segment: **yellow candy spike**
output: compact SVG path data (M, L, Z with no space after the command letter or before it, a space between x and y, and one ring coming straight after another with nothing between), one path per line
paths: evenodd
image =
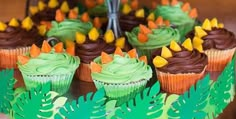
M202 45L197 45L199 46L193 47L201 53L203 53L203 49Z
M205 19L205 21L203 23L202 28L209 31L211 30L211 23L209 19Z
M50 0L48 3L48 7L51 8L56 8L59 4L58 0Z
M124 4L122 11L123 15L124 13L125 15L130 13L131 11L132 10L130 6L126 3L127 4Z
M88 34L90 40L92 41L96 41L98 39L99 35L99 34L98 30L94 27L93 27Z
M169 58L173 56L170 50L165 46L163 46L162 49L161 56L164 58Z
M179 47L178 43L175 42L177 41L172 40L170 43L170 49L177 52L182 50L180 46Z
M19 23L17 19L14 18L13 17L9 23L9 26L16 27L20 26L19 25Z
M117 39L115 44L116 46L121 48L122 50L125 46L125 37L122 37Z
M30 10L31 15L36 15L34 14L38 13L39 10L37 6L30 6L29 8L29 12Z
M69 10L69 6L67 2L68 1L64 1L61 6L60 9L63 13L68 13L70 9Z
M104 35L104 39L106 42L107 43L112 43L115 39L115 38L114 34L112 30L110 30L106 31L106 33Z
M145 16L144 9L140 9L135 12L135 16L139 18L144 18Z
M214 17L211 21L211 27L214 28L214 27L217 28L218 26L218 20L215 18Z
M195 28L195 35L200 38L202 38L202 37L207 35L207 33L201 28L203 27L197 26Z
M41 11L45 9L46 5L43 1L39 1L38 3L38 7L39 11Z
M40 35L43 36L44 36L47 30L47 26L45 25L40 25L39 27L38 25L38 30Z
M153 63L155 67L159 68L163 67L168 64L168 61L165 59L159 56L157 56L153 59Z
M224 24L223 23L219 23L218 26L220 28L224 28Z
M5 23L1 22L0 23L0 31L5 31L7 27L7 25Z
M200 38L196 37L194 37L193 40L193 46L194 48L198 46L198 45L202 45L204 41Z
M189 51L193 51L193 46L190 38L186 39L182 44L183 47L185 48Z
M148 15L147 20L155 21L153 20L155 20L155 14L153 12Z
M76 43L81 44L83 44L86 40L86 36L83 34L79 32L76 32Z
M27 31L31 30L31 29L33 26L33 22L30 17L26 17L22 22L22 28L26 29Z

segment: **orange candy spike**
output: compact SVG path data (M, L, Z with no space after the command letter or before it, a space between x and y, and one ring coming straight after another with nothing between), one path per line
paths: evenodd
M89 14L86 12L82 14L81 19L83 22L89 22L90 20Z
M132 0L131 4L131 8L134 10L137 10L138 8L139 3L138 0Z
M170 22L171 21L168 20L164 21L164 22L166 26L170 26Z
M18 56L17 58L19 62L23 65L27 63L29 63L27 62L31 59L29 57L25 56Z
M139 33L138 36L138 40L142 43L144 43L148 41L148 39L147 35L143 34L144 33Z
M102 71L102 67L96 63L95 62L91 62L90 64L91 70L93 73L100 73Z
M172 0L171 5L174 6L178 4L178 0Z
M30 55L33 59L34 58L40 55L40 48L38 48L34 43L31 47L30 51Z
M149 63L147 61L147 57L146 56L142 56L138 59L141 61L145 62L145 64Z
M51 51L51 47L46 40L44 40L42 46L41 51L44 53L49 53Z
M182 6L182 10L185 12L187 12L190 8L190 4L187 2Z
M75 47L73 46L69 47L66 48L66 52L72 56L76 55L75 54Z
M52 26L51 22L47 21L41 21L40 23L41 25L45 25L47 30L49 30Z
M102 25L100 20L99 17L95 17L93 23L94 27L98 29L100 29Z
M124 4L128 3L128 0L121 0L121 3Z
M156 9L157 5L158 5L156 1L154 0L152 0L151 4L151 8L154 9Z
M94 0L85 0L85 6L88 8L92 8L96 6L96 2L95 4Z
M120 47L117 47L114 53L114 54L119 55L123 57L124 55Z
M158 25L163 25L163 18L164 17L160 16L156 19L155 23Z
M64 21L65 17L65 15L59 8L56 12L56 15L55 20L59 22L60 22Z
M190 11L189 16L192 18L197 18L198 15L197 10L198 9L194 8Z
M97 4L102 5L104 2L104 0L97 0Z
M139 26L141 34L142 33L147 34L152 33L152 31L144 25L140 24Z
M129 54L130 58L137 58L137 54L136 49L131 49L133 50L128 51L128 56Z
M71 19L77 19L78 17L78 15L76 11L74 10L70 10L69 12L69 16L67 16Z
M101 60L102 64L106 64L114 60L113 59L111 56L104 52L102 52L101 55Z
M61 53L63 50L63 44L64 43L61 42L57 43L54 47L56 53Z
M169 0L161 0L161 4L164 5L169 5Z
M156 23L152 21L148 21L148 27L151 29L155 29L159 27L155 24Z

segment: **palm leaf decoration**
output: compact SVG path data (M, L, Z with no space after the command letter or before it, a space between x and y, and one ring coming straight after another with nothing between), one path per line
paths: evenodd
M65 119L63 118L70 119L88 119L92 118L94 119L101 118L105 118L106 116L106 110L105 101L106 101L104 89L101 89L94 93L91 92L86 95L86 100L84 96L79 97L77 101L75 100L70 103L71 102L67 102L64 106L59 109L59 114L58 112L55 116L55 119Z
M164 100L166 95L160 93L160 84L161 83L157 82L150 88L146 88L143 92L136 95L135 99L131 100L125 104L124 104L119 108L116 110L115 115L111 118L133 119L149 119L156 118L160 117L163 113L163 111L162 109L164 104Z
M204 110L208 113L208 118L212 119L218 116L228 104L232 99L234 96L234 90L235 70L235 56L232 61L228 64L222 73L218 78L216 82L215 81L211 87L209 99L209 103L208 104Z
M199 80L196 85L196 89L193 85L190 89L188 93L188 91L186 92L177 99L178 100L174 102L168 112L168 114L170 119L201 119L205 117L206 115L206 114L203 110L203 109L207 104L207 99L209 95L210 90L209 92L210 87L209 85L210 77L208 74L203 80Z
M0 95L0 113L10 114L9 113L12 107L11 103L14 99L14 93L13 89L16 82L17 81L13 78L14 70L12 69L8 69L6 70L2 70L0 73L0 88L1 86Z
M41 86L36 87L38 88L32 89L28 92L23 93L16 99L16 103L13 106L13 118L18 119L38 119L36 118L46 119L50 118L53 114L53 99L51 93L49 92L50 90L50 83L48 83L42 86Z

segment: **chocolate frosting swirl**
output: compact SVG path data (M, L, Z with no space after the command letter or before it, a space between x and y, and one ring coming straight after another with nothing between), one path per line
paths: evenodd
M59 7L55 8L46 8L43 10L39 12L32 16L31 17L34 23L35 22L36 24L40 24L41 21L51 21L55 19L56 11L58 8Z
M145 18L139 18L135 16L135 11L133 11L128 14L127 15L121 14L119 19L119 23L121 27L122 31L131 31L132 29L140 24L147 24L147 22Z
M211 49L217 49L222 50L231 49L235 47L236 47L236 40L235 35L231 32L227 30L224 28L214 28L210 31L204 30L206 31L208 35L207 35L201 38L204 40L203 47L204 50ZM194 36L194 32L196 31L193 31L189 33L186 37L188 37L193 38Z
M88 36L85 43L80 45L81 44L77 44L76 53L78 57L79 55L79 59L80 58L82 63L87 63L87 64L94 60L96 57L100 56L102 51L107 53L109 54L114 53L115 49L115 45L111 44L108 44L104 41L102 36L100 36L97 41L93 41L89 40Z
M12 48L23 47L30 46L34 43L39 46L40 46L43 40L43 36L42 38L38 33L38 30L36 26L33 26L31 30L27 31L24 29L20 27L14 27L8 26L5 31L1 32L0 33L0 48Z
M168 64L163 67L160 68L156 68L160 71L173 74L184 73L201 73L205 67L208 63L208 59L206 54L198 52L195 48L193 51L189 51L182 47L182 51L176 52L171 50L173 57L165 59L168 61ZM161 56L161 48L160 48L153 52L152 56L153 58L156 56Z

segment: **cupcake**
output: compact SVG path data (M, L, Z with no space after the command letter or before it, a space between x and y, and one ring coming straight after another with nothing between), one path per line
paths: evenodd
M92 28L88 34L83 34L79 32L76 33L76 55L80 57L81 61L81 63L78 69L76 74L77 78L83 81L89 82L93 82L92 80L91 73L90 64L96 57L100 56L100 55L102 51L106 52L110 54L114 52L116 47L115 44L115 40L113 32L110 30L109 30L103 35L99 34L98 30L96 28ZM117 46L119 46L118 44ZM120 47L122 47L121 45ZM122 41L122 38L121 39ZM118 40L119 42L119 39Z
M194 28L194 26L197 16L197 12L196 8L191 9L190 5L188 2L183 4L182 2L178 2L177 0L172 0L170 4L169 0L162 0L162 4L157 6L154 12L156 16L162 16L163 18L168 20L175 25L178 29L181 35L181 40L184 40L185 35L189 32Z
M28 54L18 56L18 66L23 76L24 81L27 89L30 90L31 88L35 88L39 85L43 85L48 82L52 83L51 84L51 90L57 92L61 95L67 92L69 89L75 71L79 65L80 61L80 60L77 56L73 56L74 54L74 47L67 48L65 51L63 48L63 43L61 42L57 44L52 48L51 47L48 43L47 41L44 41L41 49L37 47L37 46L33 44Z
M146 55L148 59L148 62L150 62L151 56L152 51L158 48L169 45L169 43L173 40L177 41L177 43L180 39L180 35L178 30L171 27L170 27L168 22L165 22L164 24L162 17L159 17L155 22L151 21L148 22L148 26L142 25L142 24L135 28L130 32L126 32L126 35L128 39L128 42L135 48L136 48L139 55Z
M182 94L186 91L200 79L204 76L206 66L207 66L208 62L207 55L203 53L203 50L199 49L200 48L194 49L190 39L186 39L182 45L177 44L175 41L171 41L170 46L165 47L165 46L161 48L156 50L152 55L153 59L153 63L156 68L157 78L161 85L161 89L164 91L169 93Z
M235 36L232 32L225 29L223 24L218 22L216 18L215 18L210 21L211 20L207 19L205 20L202 26L196 26L194 30L187 35L186 37L193 38L193 42L197 47L200 43L204 47L202 47L206 54L207 54L209 62L207 69L209 71L221 71L224 69L228 62L230 62L234 54L236 45L236 40Z
M6 23L0 22L0 42L1 40L0 47L0 67L3 68L17 68L17 63L16 65L18 55L21 55L29 51L31 45L34 44L40 46L43 40L43 37L42 37L45 33L46 29L41 29L45 27L41 27L40 25L39 29L33 24L32 20L28 17L21 22L19 21L14 18L9 21L11 22Z
M121 51L121 49L117 48L114 54L109 55L104 52L102 52L100 57L98 57L93 61L95 62L91 62L92 78L94 82L97 89L104 88L107 96L109 100L117 100L117 104L118 106L122 104L135 97L135 95L144 89L148 81L152 76L152 71L151 66L147 65L147 61L145 56L141 56L138 60L135 48L127 53Z

